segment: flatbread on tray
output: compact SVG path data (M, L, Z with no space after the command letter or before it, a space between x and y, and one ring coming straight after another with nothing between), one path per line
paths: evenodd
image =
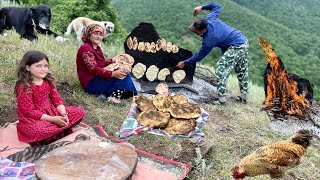
M163 131L167 132L168 134L175 135L180 135L188 133L194 130L196 126L196 119L188 119L190 120L180 119L172 118L169 122L167 126Z
M170 95L164 94L160 94L156 95L153 99L153 103L158 110L158 111L165 112L169 112L169 109L172 104L173 101Z
M138 122L144 126L154 128L161 128L166 127L170 120L170 114L168 113L158 111L154 110L150 110L152 111L145 111L140 114L137 119Z
M201 114L201 110L199 105L197 104L187 103L183 103L185 104L172 104L169 109L170 114L174 117L177 118L185 119L198 118Z
M176 94L172 96L171 96L173 100L174 103L179 104L189 103L188 100L188 98L183 94Z
M154 106L153 101L152 99L144 96L139 95L141 96L135 96L134 99L135 103L136 103L139 110L144 111L156 110L158 109Z

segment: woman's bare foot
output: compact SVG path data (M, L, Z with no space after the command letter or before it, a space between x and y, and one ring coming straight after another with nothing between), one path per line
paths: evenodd
M108 101L118 104L122 102L117 98L113 97L112 97L108 97Z

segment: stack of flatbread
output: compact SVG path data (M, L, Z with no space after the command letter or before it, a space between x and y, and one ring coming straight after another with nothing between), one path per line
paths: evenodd
M125 73L128 74L130 73L132 69L132 65L134 64L134 59L131 55L127 54L119 54L112 58L114 62L115 63L113 63L109 65L104 68L105 69L112 71L114 71L120 69Z
M144 126L154 128L159 128L167 133L172 135L185 134L190 132L195 129L196 125L196 120L201 114L201 110L199 104L190 103L185 95L181 94L177 94L172 96L167 94L159 94L153 97L146 97L141 95L135 96L134 100L137 105L138 109L136 116L137 121Z

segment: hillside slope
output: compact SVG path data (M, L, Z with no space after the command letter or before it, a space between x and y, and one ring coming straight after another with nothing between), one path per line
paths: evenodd
M185 163L191 164L191 159L194 163L190 167L191 171L186 179L225 180L231 180L232 169L243 157L259 147L267 144L289 138L290 136L273 133L269 127L270 121L268 117L264 111L259 111L262 102L264 98L263 88L250 84L250 95L248 104L240 104L230 99L226 105L222 106L210 104L200 104L200 106L210 114L211 119L203 128L205 135L204 142L212 146L212 150L205 156L201 156L195 152L195 148L199 147L200 143L192 144L187 138L172 138L146 133L142 133L132 136L127 140L136 147L143 150L166 158ZM76 70L76 54L79 47L75 39L60 44L51 37L39 36L39 40L31 42L26 40L20 39L18 34L13 31L7 31L8 36L4 37L0 35L0 127L8 122L14 122L17 120L16 113L16 101L13 93L16 77L16 69L23 54L28 50L38 50L47 54L50 60L50 72L55 78L58 86L59 92L64 100L66 105L80 106L86 110L86 115L82 121L91 126L101 125L108 135L116 137L124 120L127 116L133 99L123 100L121 105L113 104L109 102L99 102L95 96L85 93L81 87L78 80ZM289 170L281 180L291 180L295 179L304 180L313 180L320 179L320 144L318 140L314 140L309 148L301 163L298 167ZM240 94L236 77L231 76L228 83L227 88L231 96ZM123 46L115 47L111 45L107 50L111 57L119 53L123 52ZM251 180L265 180L270 179L267 175L251 178Z
M249 65L250 79L255 83L262 85L263 81L262 77L266 64L262 51L258 44L257 37L265 37L274 47L277 53L282 59L286 67L289 71L309 80L315 84L315 99L320 100L319 92L320 82L320 78L317 74L319 68L312 65L320 63L320 51L318 51L318 45L320 42L320 37L315 35L291 29L285 26L267 18L247 8L229 0L218 0L217 2L222 4L222 10L220 18L228 24L242 31L250 41L250 45L249 56L250 56ZM209 2L204 0L194 1L164 0L160 1L152 0L148 1L138 0L112 0L111 4L117 9L120 20L129 33L140 22L146 21L154 24L161 37L173 42L178 45L196 52L200 46L200 39L188 31L187 28L191 22L196 18L192 16L192 11L195 6ZM221 53L217 50L209 54L203 62L210 64L215 64ZM204 18L207 12L201 12L197 18Z
M283 0L272 1L270 0L261 0L257 1L247 0L232 0L240 5L244 6L249 9L268 18L273 20L290 28L293 29L306 32L308 33L320 35L320 23L315 23L320 21L320 13L319 9L320 5L320 0L303 0L305 1L297 0L289 0L291 1Z

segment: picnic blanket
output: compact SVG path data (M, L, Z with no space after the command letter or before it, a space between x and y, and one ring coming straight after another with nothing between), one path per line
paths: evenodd
M0 179L3 180L17 179L22 180L31 180L36 179L35 168L35 164L27 162L14 162L6 158L0 157Z
M119 133L118 131L118 136L122 139L128 138L130 136L138 134L144 131L148 132L149 133L163 136L167 136L171 138L191 138L195 142L199 142L203 139L205 135L203 131L201 129L210 119L210 117L208 113L202 108L201 109L201 114L199 118L197 118L196 123L197 124L194 130L189 133L181 135L171 135L165 132L160 129L156 129L148 127L146 127L140 124L136 119L136 115L138 108L137 109L137 105L134 101L131 105L129 112L125 120L121 126ZM194 102L190 99L189 98L189 102L193 103Z
M90 127L82 123L74 129L74 133L71 134L51 144L42 146L35 147L31 147L29 144L21 142L18 139L16 129L16 123L13 123L1 128L0 129L0 157L6 158L12 161L17 162L25 162L34 163L45 154L49 152L54 149L67 145L76 141L88 141L111 142L121 143L126 141L109 136L107 134L102 127L98 125L94 127ZM189 167L186 164L170 160L141 150L136 148L135 149L138 154L138 163L133 175L132 178L133 180L156 179L184 179L187 175L189 171Z

